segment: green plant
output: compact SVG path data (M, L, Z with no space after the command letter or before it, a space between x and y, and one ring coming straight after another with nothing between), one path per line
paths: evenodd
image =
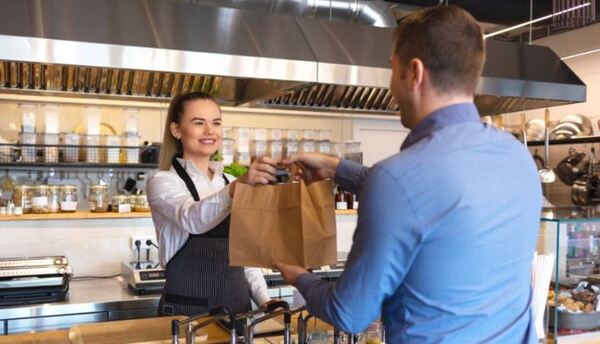
M233 176L237 178L241 176L247 172L248 168L239 164L240 163L235 162L230 165L225 167L224 168L224 172Z

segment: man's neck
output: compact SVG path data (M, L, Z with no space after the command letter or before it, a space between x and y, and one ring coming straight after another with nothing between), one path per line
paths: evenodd
M430 114L435 111L442 108L452 105L462 103L473 103L473 97L464 95L449 95L445 96L433 95L430 97L425 97L420 103L415 106L414 112L411 117L410 125L409 129L413 129L424 119Z

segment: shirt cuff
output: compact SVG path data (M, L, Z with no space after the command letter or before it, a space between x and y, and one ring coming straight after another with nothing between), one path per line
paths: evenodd
M253 296L254 301L256 302L258 307L260 307L266 303L271 300L271 298L268 293L267 290L263 290L261 289L254 295Z
M316 281L320 281L320 279L313 274L308 272L302 274L297 278L295 286L300 292L304 297L305 293L305 292L310 284Z
M366 167L349 160L345 159L341 159L337 167L334 179L334 182L339 185L345 190L350 191L354 193L358 193L358 189L364 175Z

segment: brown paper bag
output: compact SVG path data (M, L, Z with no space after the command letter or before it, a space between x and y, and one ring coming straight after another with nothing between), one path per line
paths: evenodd
M335 215L331 181L316 181L308 185L303 181L283 184L252 186L241 184L236 185L231 214L229 245L230 253L230 265L237 266L272 267L273 261L297 265L307 268L314 268L335 263L337 259Z

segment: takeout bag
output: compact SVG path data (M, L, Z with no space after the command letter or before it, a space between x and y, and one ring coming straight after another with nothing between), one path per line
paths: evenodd
M230 264L234 266L271 267L274 262L298 265L307 268L316 268L321 266L334 264L337 260L335 216L332 181L328 180L317 181L308 185L303 181L282 184L251 186L239 183L236 187L231 214L229 245L230 253Z

